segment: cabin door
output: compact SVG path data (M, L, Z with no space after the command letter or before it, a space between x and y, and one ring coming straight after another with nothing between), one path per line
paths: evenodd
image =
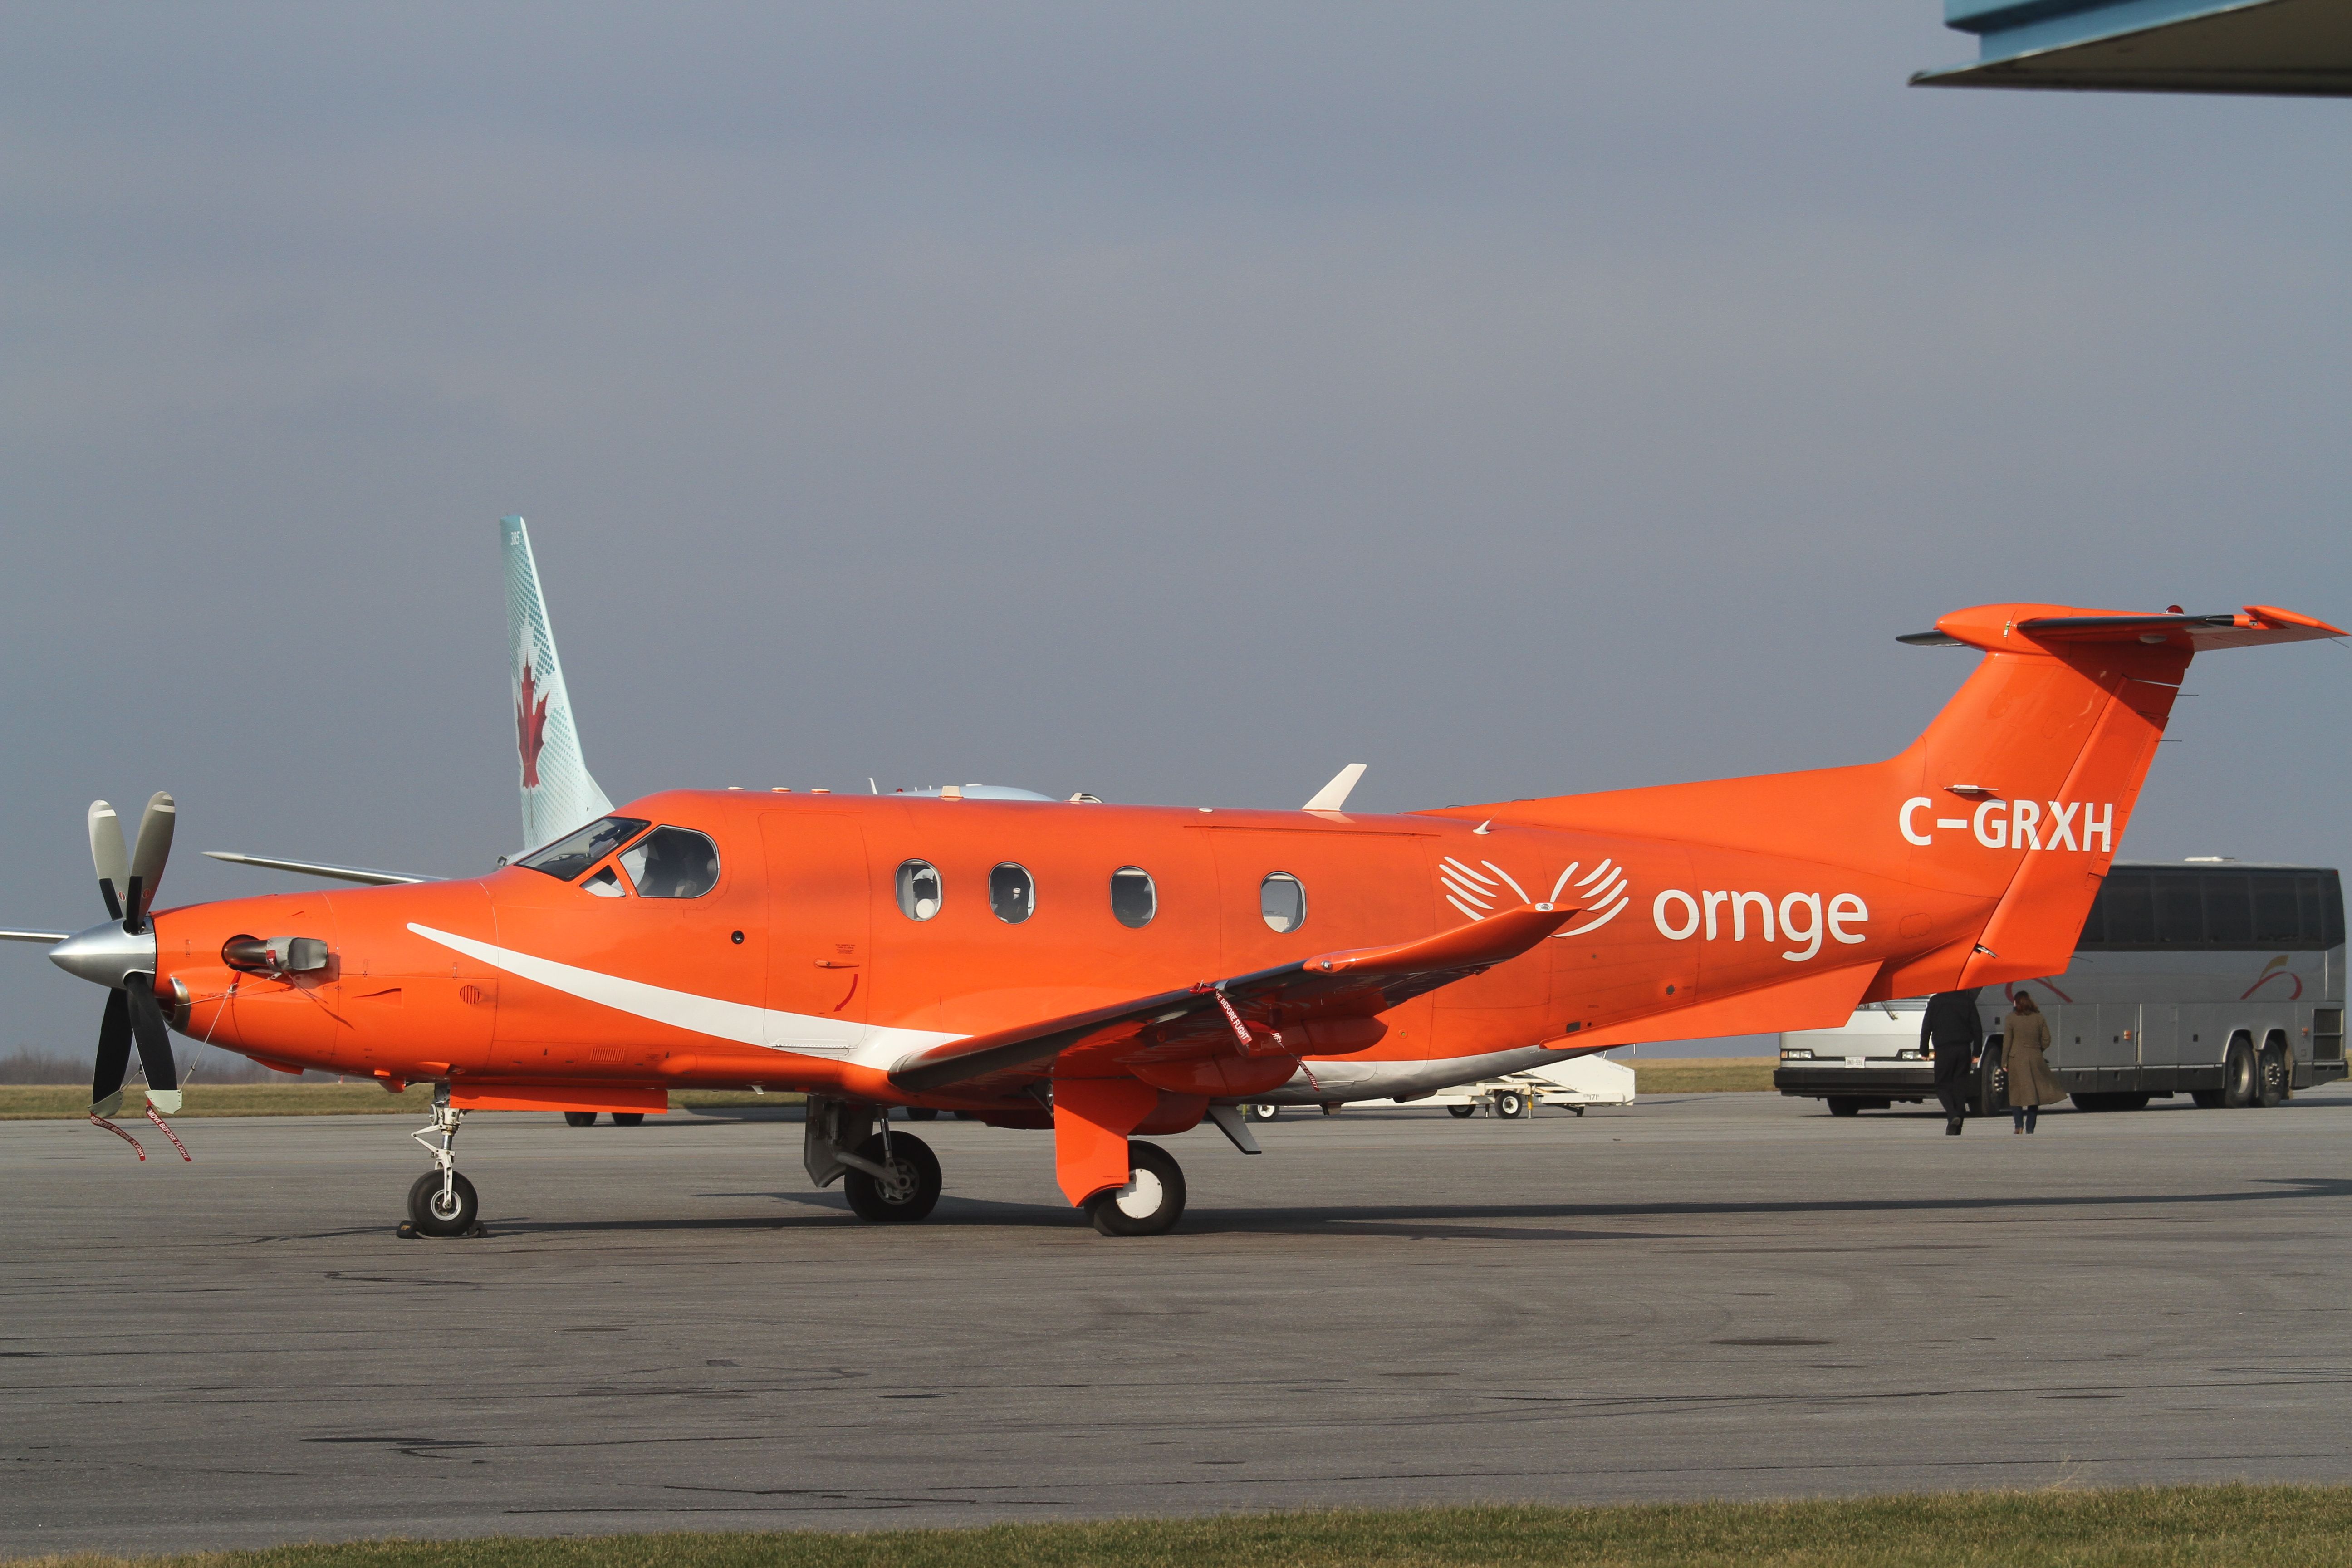
M793 811L761 816L767 877L769 924L767 1006L775 1015L773 1046L836 1058L853 1047L861 1036L873 984L870 927L873 893L863 833L854 817Z

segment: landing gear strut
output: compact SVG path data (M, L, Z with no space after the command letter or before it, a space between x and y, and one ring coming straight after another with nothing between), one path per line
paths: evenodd
M910 1133L892 1131L887 1116L870 1105L812 1094L807 1100L803 1161L811 1179L822 1187L842 1178L845 1195L857 1216L873 1223L912 1223L929 1216L944 1185L940 1163L927 1143Z
M453 1145L466 1111L451 1107L449 1086L445 1082L435 1085L431 1125L410 1135L432 1155L436 1168L420 1176L408 1191L407 1208L414 1234L436 1237L462 1237L478 1226L479 1202L472 1183L456 1170Z

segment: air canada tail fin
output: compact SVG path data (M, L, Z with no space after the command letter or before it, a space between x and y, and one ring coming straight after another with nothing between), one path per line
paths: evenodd
M562 677L550 620L524 520L518 516L500 520L509 635L509 667L517 722L524 849L533 849L610 812L612 805L587 771Z
M2224 615L2133 614L2014 603L1953 612L1906 644L1976 647L1987 656L1918 740L1893 759L1866 765L1449 809L1441 814L1654 837L1853 868L1913 893L1910 909L1885 911L1920 947L1887 964L1872 994L1910 994L2056 973L2066 966L2093 898L2117 848L2190 659L2200 651L2347 635L2323 621L2264 605Z

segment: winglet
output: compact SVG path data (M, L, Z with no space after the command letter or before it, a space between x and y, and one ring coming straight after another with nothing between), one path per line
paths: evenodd
M572 717L525 521L520 516L501 519L509 637L509 671L516 714L525 850L534 849L611 812L612 805L587 771Z
M1367 770L1367 763L1352 763L1344 767L1301 808L1309 811L1339 811L1343 810L1346 800Z

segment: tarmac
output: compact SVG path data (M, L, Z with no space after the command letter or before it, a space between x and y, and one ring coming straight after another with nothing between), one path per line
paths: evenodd
M945 1121L914 1127L944 1162L948 1194L929 1224L869 1227L803 1176L796 1121L673 1113L635 1129L571 1130L551 1115L475 1116L458 1143L489 1234L457 1242L396 1238L404 1192L425 1163L401 1118L185 1120L191 1166L150 1135L148 1163L86 1123L0 1123L0 1553L185 1551L310 1540L770 1528L858 1529L1337 1505L1747 1498L2241 1479L2343 1481L2352 1471L2345 1352L2352 1303L2352 1093L2338 1085L2272 1110L2048 1114L2032 1139L1981 1121L1956 1139L1917 1113L1833 1121L1815 1103L1758 1094L1659 1097L1626 1109L1507 1122L1387 1106L1257 1126L1265 1154L1244 1158L1209 1129L1164 1142L1188 1172L1192 1207L1172 1237L1107 1240L1059 1201L1045 1136Z

